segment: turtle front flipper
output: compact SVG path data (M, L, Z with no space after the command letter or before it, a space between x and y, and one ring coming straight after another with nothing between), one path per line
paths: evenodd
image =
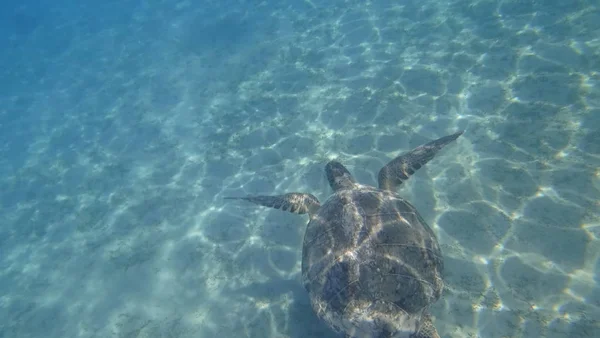
M302 214L309 213L310 215L314 215L320 207L320 203L314 195L306 193L288 193L283 195L269 196L264 195L240 197L225 197L225 199L239 199L248 201L262 206L269 207L298 214Z
M438 334L437 330L433 324L431 316L427 313L425 313L422 318L422 321L421 326L419 332L410 336L410 338L440 338L439 334Z
M378 178L379 188L385 190L392 191L406 180L420 168L432 159L439 150L462 135L463 131L458 132L438 139L422 145L410 151L395 158L386 165L379 171Z

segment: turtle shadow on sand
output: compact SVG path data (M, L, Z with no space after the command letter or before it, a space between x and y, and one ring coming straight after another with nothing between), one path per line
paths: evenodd
M333 194L322 204L313 194L297 192L274 196L227 197L227 199L241 199L260 205L298 214L308 214L310 219L305 232L302 253L302 282L308 294L311 306L316 316L331 328L347 337L385 337L440 338L428 311L429 307L441 297L444 286L442 253L435 234L411 203L397 195L395 190L416 171L432 159L438 151L458 138L464 132L460 131L421 145L408 152L393 159L379 171L377 188L357 183L351 173L338 161L330 161L324 169Z

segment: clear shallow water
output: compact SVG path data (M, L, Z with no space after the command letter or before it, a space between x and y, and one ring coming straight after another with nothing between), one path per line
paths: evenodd
M422 143L462 128L466 134L408 181L398 193L412 201L438 235L445 257L447 290L431 311L442 337L594 337L600 334L600 220L600 13L593 0L558 4L554 1L369 1L263 1L221 1L199 5L183 1L110 1L79 5L26 1L1 5L0 134L0 337L215 337L339 337L315 319L300 281L300 249L306 217L222 201L224 196L307 191L324 200L330 192L323 174L324 164L333 157L343 161L361 183L375 184L376 171L392 157Z

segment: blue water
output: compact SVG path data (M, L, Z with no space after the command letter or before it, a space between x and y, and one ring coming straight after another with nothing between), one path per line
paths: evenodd
M55 1L7 0L0 4L0 338L39 337L325 337L341 337L316 318L300 280L301 245L307 217L223 201L224 195L275 194L294 191L310 192L323 201L330 193L322 168L333 157L347 165L359 182L375 185L377 170L395 155L462 128L466 133L402 186L398 193L412 202L437 234L444 254L446 291L430 311L441 337L600 337L600 9L597 1L506 0L300 1Z

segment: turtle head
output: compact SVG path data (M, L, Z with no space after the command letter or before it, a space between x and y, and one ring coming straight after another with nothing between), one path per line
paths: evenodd
M349 171L340 163L336 161L331 161L327 163L325 170L327 178L330 186L332 190L337 191L343 189L350 189L354 187L356 182Z

